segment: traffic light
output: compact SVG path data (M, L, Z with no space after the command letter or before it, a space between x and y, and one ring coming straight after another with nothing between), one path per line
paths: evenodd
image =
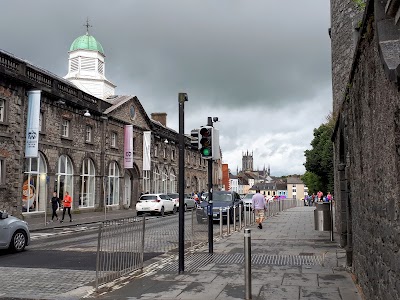
M193 149L198 149L199 145L199 129L194 129L192 130L191 131L191 145Z
M212 145L213 133L213 127L211 126L205 126L200 129L199 134L199 142L198 147L200 151L202 158L207 159L212 159L213 157Z

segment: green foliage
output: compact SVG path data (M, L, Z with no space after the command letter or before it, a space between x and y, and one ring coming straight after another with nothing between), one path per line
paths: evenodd
M364 10L366 6L366 4L364 0L353 0L354 3L359 10Z
M320 190L323 190L320 177L312 172L306 171L304 175L300 177L302 178L301 179L305 184L308 188L308 194L316 193Z
M305 151L306 162L304 164L307 171L317 176L307 175L305 180L309 180L307 185L310 189L309 183L313 189L319 187L319 189L326 194L328 191L333 192L334 179L333 172L333 144L331 140L331 137L333 133L334 125L334 121L332 115L327 116L327 122L323 124L318 128L314 129L314 137L311 143L312 149Z

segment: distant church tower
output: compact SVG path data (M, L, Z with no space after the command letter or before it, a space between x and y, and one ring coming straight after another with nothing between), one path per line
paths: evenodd
M251 152L251 155L248 151L244 153L242 153L242 170L245 171L253 171L253 152Z
M105 74L105 56L103 48L101 45L93 36L89 35L89 28L90 26L87 20L87 30L86 34L75 39L70 48L69 53L69 58L68 73L64 78L70 81L80 89L98 98L104 99L115 94L115 85L106 79Z

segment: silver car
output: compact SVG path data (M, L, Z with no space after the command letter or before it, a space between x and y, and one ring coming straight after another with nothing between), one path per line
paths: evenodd
M26 246L28 246L30 242L30 234L27 222L24 221L12 216L8 215L6 212L0 211L0 249L9 249L16 252L20 252L24 250Z

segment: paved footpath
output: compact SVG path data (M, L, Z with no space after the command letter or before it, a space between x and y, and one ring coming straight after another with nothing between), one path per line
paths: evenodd
M345 259L345 252L338 247L336 242L330 242L330 232L319 232L314 230L313 207L299 207L290 209L268 219L264 223L264 228L260 230L255 226L251 226L252 248L252 299L287 300L307 299L344 300L361 300L360 295L348 272L344 269ZM178 263L176 259L172 262L160 263L155 267L145 269L143 273L133 278L108 285L99 294L90 296L100 299L188 299L192 300L199 299L245 299L243 253L244 237L243 230L214 243L214 254L210 255L207 247L187 256L185 260L185 271L182 275L177 272Z

